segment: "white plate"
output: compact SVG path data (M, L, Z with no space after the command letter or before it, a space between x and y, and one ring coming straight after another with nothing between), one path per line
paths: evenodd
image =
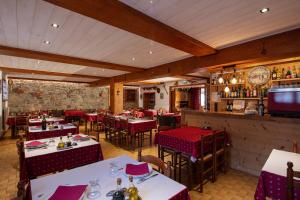
M147 176L152 173L153 169L151 165L149 163L148 165L149 173L141 175L131 175L126 173L126 166L125 164L124 170L124 174L127 176L132 176L134 178L139 178ZM146 162L140 162L136 163L127 163L130 164L137 165L145 163Z

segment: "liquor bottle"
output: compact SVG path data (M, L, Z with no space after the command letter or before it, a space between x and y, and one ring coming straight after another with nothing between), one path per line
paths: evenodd
M257 97L257 90L255 86L253 89L253 93L252 91L253 95L251 96L256 97Z
M131 176L129 176L130 185L127 191L128 192L129 200L138 200L139 198L138 194L138 190L133 183L133 177Z
M286 79L290 79L291 77L291 71L289 66L286 74Z
M259 104L258 109L258 114L261 116L265 115L264 114L264 109L263 96L260 96Z
M291 78L297 78L296 69L294 65L293 68L291 72Z
M47 128L47 123L45 115L43 115L42 124L42 130L46 130Z
M277 80L278 80L282 78L282 72L279 68L277 71L277 76L276 74Z
M300 66L298 66L296 72L297 78L300 78Z
M117 180L117 188L113 195L113 196L112 200L125 200L125 197L123 189L121 187L122 180L123 179L119 178Z
M277 78L277 71L276 73L277 69L276 71L275 67L273 67L272 74L272 80L276 80Z
M282 68L281 79L285 79L286 77L285 70L286 69Z
M244 86L243 93L243 98L246 98L247 96L247 90Z
M250 90L248 86L246 92L246 97L249 98L250 96Z
M245 76L245 72L243 72L242 75L242 83L245 83L245 78L244 80Z

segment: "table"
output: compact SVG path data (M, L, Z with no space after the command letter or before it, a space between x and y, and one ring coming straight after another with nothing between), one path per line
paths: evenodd
M205 130L198 127L182 127L184 128L179 128L166 131L162 131L155 136L155 144L157 144L160 146L166 147L189 155L194 159L198 158L200 154L200 139L202 135L207 135L212 134L215 132L212 130Z
M25 156L24 165L28 177L32 178L51 173L64 170L66 169L70 169L81 166L96 162L103 159L101 147L99 143L91 139L87 141L77 142L77 146L73 146L73 148L65 150L57 150L57 145L59 142L60 138L56 137L52 143L49 143L49 139L42 139L37 141L48 142L49 146L45 149L40 149L32 150L24 149ZM24 147L30 142L31 141L24 141ZM63 136L63 141L67 140L67 136ZM79 134L82 136L84 134Z
M82 110L66 110L64 113L65 117L83 117L84 113Z
M6 123L11 129L12 134L11 135L12 138L15 138L17 135L16 131L17 127L22 126L26 127L27 125L27 121L28 115L20 115L18 116L9 116L6 121Z
M157 116L157 111L155 110L145 110L143 111L145 116L145 117L149 117L153 118L153 117Z
M85 121L85 132L87 132L87 125L89 121L90 123L90 130L92 130L93 124L93 123L97 121L98 114L96 113L84 113L83 118Z
M296 171L300 171L300 154L279 150L273 149L270 155L262 169L259 179L255 194L255 200L265 200L267 196L274 199L287 199L287 185L286 181L287 169L287 162L291 161L294 165L293 170ZM294 192L295 196L295 200L300 200L300 189L296 190L295 188Z
M116 177L112 177L109 172L110 172L110 163L115 162L120 163L120 166L124 166L128 163L136 163L136 161L131 158L127 156L121 156L119 157L113 158L84 166L80 167L70 170L33 180L30 181L32 199L34 200L41 199L37 197L42 194L44 199L48 199L54 192L59 185L77 185L88 184L90 180L98 179L101 186L101 196L97 199L106 200L111 200L111 197L109 198L106 197L106 193L116 188L116 181L117 177L122 178L122 187L128 187L129 183L128 178L122 172ZM166 199L175 200L188 200L189 198L188 190L184 185L180 184L157 172L159 175L144 182L140 184L136 184L137 179L134 179L134 183L138 189L139 193L143 200L168 200Z
M29 119L29 126L38 126L42 124L42 118L36 118L32 119ZM46 117L46 122L48 123L63 122L64 122L64 119L63 118L55 117Z
M48 126L46 130L42 130L41 126L32 126L28 127L28 131L26 135L26 139L29 140L34 140L46 138L56 137L63 136L67 136L69 132L70 133L75 134L79 133L79 128L74 125L70 123L66 124L61 124L57 126L60 128L51 129L50 130Z

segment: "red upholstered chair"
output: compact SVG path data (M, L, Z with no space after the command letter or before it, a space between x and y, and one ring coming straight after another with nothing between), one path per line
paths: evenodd
M288 166L287 171L287 200L294 200L294 191L295 189L300 190L300 181L294 179L296 178L300 179L300 171L294 171L293 168L293 164L292 162L288 162L287 165Z

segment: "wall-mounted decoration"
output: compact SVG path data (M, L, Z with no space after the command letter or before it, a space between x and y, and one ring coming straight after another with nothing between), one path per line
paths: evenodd
M164 99L164 94L162 93L160 93L160 99Z
M125 101L130 102L135 102L136 100L136 98L137 90L133 89L126 89Z
M257 66L259 67L255 67L249 71L248 76L248 80L249 84L254 85L263 85L267 83L270 79L270 72L269 68L268 68L264 66Z
M157 88L156 90L159 95L160 92L160 88Z

